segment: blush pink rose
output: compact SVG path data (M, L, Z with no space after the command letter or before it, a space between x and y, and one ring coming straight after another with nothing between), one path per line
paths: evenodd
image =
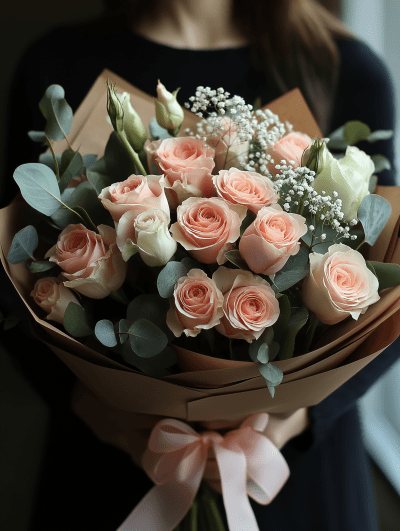
M62 275L68 280L63 285L74 289L82 294L95 299L100 299L108 296L110 292L117 290L121 287L126 277L127 267L116 244L116 230L106 225L98 226L99 234L89 230L81 224L70 225L63 230L58 239L57 244L46 253L46 258L60 266L63 271Z
M233 248L236 241L240 235L240 225L246 214L246 208L240 205L233 205L221 198L188 198L177 208L177 222L171 226L170 230L175 241L179 243L188 251L191 256L200 262L208 264L216 263L221 264L226 262L225 253Z
M189 197L211 197L216 195L212 181L211 173L214 167L214 150L207 145L203 140L190 137L180 137L154 141L146 147L151 163L155 163L163 177L160 181L164 184L170 207L174 209Z
M279 196L275 190L271 180L255 172L240 170L233 167L228 170L221 170L217 175L213 177L213 182L219 196L232 203L244 205L256 214L262 207L271 205L279 200Z
M317 317L322 322L329 325L336 324L351 315L353 319L357 320L361 314L365 313L368 307L379 300L378 290L379 284L374 274L367 268L365 260L360 253L343 244L333 244L326 254L310 253L310 274L303 280L302 291L302 298L304 303Z
M281 160L294 161L294 167L301 166L301 161L303 153L313 142L311 138L307 135L299 132L290 132L275 143L271 153L275 164L279 164Z
M306 233L308 229L305 223L305 218L301 215L284 212L278 204L263 208L258 212L256 220L247 228L243 234L239 244L239 250L251 270L256 273L268 275L276 273L283 268L290 256L297 254L300 249L300 238Z
M197 269L193 269L189 271L188 275L179 279L175 286L173 297L170 300L170 309L167 314L167 325L177 338L183 333L187 336L194 337L198 335L202 329L209 329L219 324L220 320L224 314L223 307L223 295L212 280L201 270Z
M169 217L170 213L167 199L165 195L164 188L159 176L149 175L145 177L140 175L132 175L124 181L115 183L101 191L99 198L106 209L109 210L114 221L117 223L123 214L133 209L139 213L153 208L163 210Z
M80 305L77 299L71 290L64 286L62 281L60 279L53 277L45 277L38 280L35 284L34 288L30 294L38 305L47 313L46 319L54 321L63 324L65 312L70 302Z
M224 295L223 309L224 313L220 324L216 326L217 331L227 337L246 340L250 344L254 339L258 339L266 328L271 326L277 321L280 312L279 305L274 292L267 281L248 271L219 267L212 277L216 285Z

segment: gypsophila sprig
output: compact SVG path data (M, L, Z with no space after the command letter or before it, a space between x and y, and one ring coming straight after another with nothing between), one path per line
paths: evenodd
M268 166L274 162L267 150L275 145L276 141L286 134L291 128L290 124L284 125L275 114L268 110L253 110L253 106L248 104L239 96L232 96L222 88L214 90L208 87L199 86L196 91L195 95L190 98L190 103L185 103L186 107L202 119L197 125L196 137L208 142L214 147L221 141L226 148L227 156L224 162L224 168L233 164L249 171L255 171L265 175L269 175ZM192 131L186 129L185 134L194 135Z

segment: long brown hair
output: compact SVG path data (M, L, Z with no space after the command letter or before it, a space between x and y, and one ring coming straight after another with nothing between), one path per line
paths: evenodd
M263 73L270 86L277 92L282 94L296 87L300 88L316 118L323 133L328 134L332 113L340 64L339 56L335 42L335 37L340 36L349 38L353 36L345 26L316 0L233 0L233 15L244 35L251 44L253 61L257 69ZM105 0L106 9L110 12L123 15L126 22L139 19L142 14L156 8L157 0Z

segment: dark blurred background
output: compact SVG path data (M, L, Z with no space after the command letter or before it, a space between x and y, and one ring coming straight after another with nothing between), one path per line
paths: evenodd
M45 450L46 426L48 415L47 407L15 370L4 353L0 352L0 529L10 531L25 531L29 529L29 520L35 497L35 485L39 475L41 458ZM400 367L398 363L368 394L360 404L364 422L365 443L378 466L373 463L376 499L381 531L398 531L400 527L400 404L399 385ZM2 76L0 87L0 170L3 175L4 146L7 135L5 119L11 80L19 60L24 50L39 37L56 26L90 19L102 13L103 0L70 0L66 2L56 2L49 0L24 1L3 3L0 18L0 41ZM400 17L398 2L391 0L325 0L321 2L340 17L388 63L398 95L400 84L400 61L398 52L400 43L398 32ZM0 334L7 333L0 324ZM13 178L8 175L3 178Z

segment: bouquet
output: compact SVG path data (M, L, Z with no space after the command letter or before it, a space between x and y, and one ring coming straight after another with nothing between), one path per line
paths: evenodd
M376 174L389 164L382 156L370 158L354 144L390 137L391 131L371 131L364 123L350 122L324 140L299 91L293 91L262 110L223 90L199 87L184 110L177 101L177 90L171 94L159 81L154 113L153 100L111 73L103 73L73 119L61 86L51 85L39 104L47 123L44 131L29 131L30 138L48 146L37 163L23 164L13 174L23 196L1 211L1 259L7 272L30 312L32 330L80 379L72 406L101 439L125 449L157 484L119 529L173 530L184 518L190 529L223 529L222 519L215 509L214 491L201 484L203 478L223 494L229 528L258 529L247 495L264 504L269 503L287 480L289 469L278 449L265 435L270 412L278 416L277 430L285 430L295 410L317 404L365 366L400 335L400 297L399 188L377 186ZM117 80L118 91L106 78Z

